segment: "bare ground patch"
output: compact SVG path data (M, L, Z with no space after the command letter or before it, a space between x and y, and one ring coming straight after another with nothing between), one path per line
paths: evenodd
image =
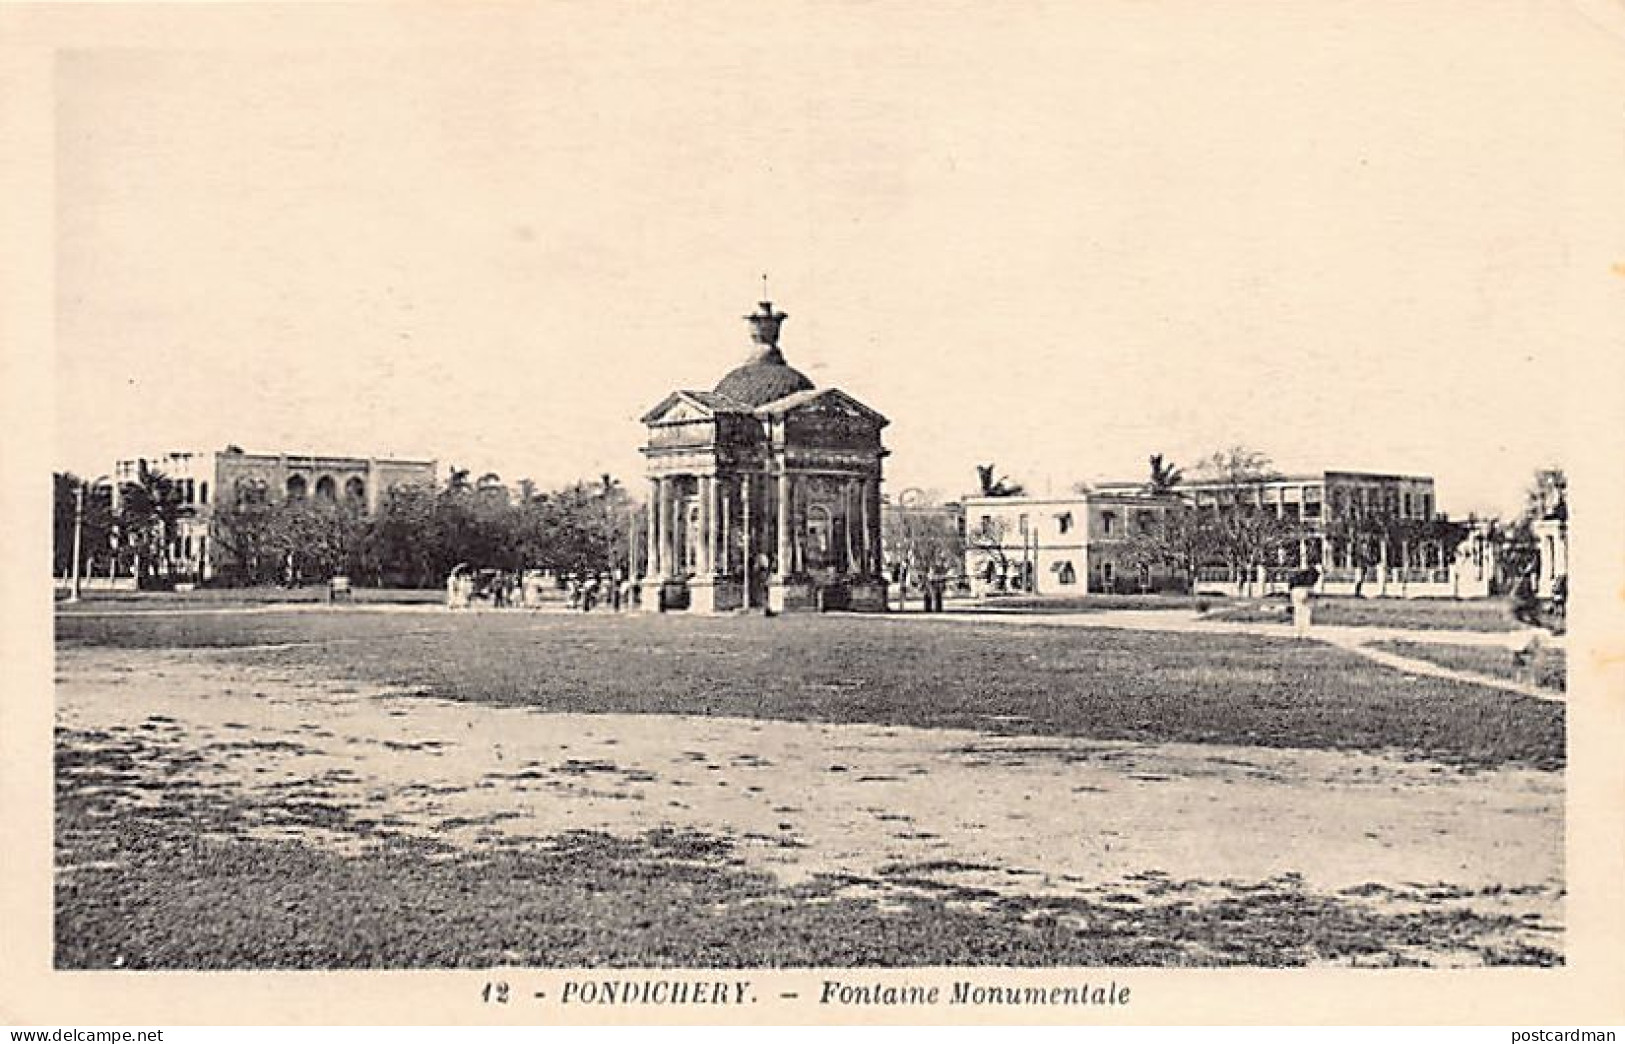
M212 654L76 651L65 656L59 697L58 960L63 967L450 967L512 960L545 965L1087 964L1260 965L1552 964L1561 962L1561 778L1528 767L1472 770L1373 754L1002 735L966 731L651 715L551 714L334 684L310 673L232 663ZM1270 823L1270 845L1258 845L1259 823Z

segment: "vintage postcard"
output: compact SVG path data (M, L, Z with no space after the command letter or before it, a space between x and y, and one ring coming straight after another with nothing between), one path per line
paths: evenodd
M1625 9L1614 3L1242 3L18 6L0 12L0 136L4 159L7 604L4 633L4 1018L13 1025L565 1023L1620 1024L1625 950L1625 630L1625 360Z

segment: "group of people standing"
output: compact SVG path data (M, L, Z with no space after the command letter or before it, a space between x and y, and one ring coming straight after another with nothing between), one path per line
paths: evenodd
M450 609L489 608L537 608L560 602L556 591L563 591L563 607L576 611L589 612L603 605L617 612L632 605L631 583L611 573L568 574L558 577L536 571L472 570L461 564L452 570L446 581L446 604Z

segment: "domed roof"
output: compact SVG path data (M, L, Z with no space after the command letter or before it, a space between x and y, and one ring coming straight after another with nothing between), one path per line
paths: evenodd
M781 352L775 346L758 352L744 364L730 371L715 386L715 392L752 408L756 408L794 393L814 389L814 384L810 379L786 363Z

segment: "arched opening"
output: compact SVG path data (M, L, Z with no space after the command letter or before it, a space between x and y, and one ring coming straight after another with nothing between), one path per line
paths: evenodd
M286 491L289 499L304 499L308 491L307 479L300 475L293 475L288 478L286 485Z
M807 508L805 549L806 563L809 568L821 569L833 566L834 522L831 511L824 505L812 505Z
M353 476L345 483L345 494L346 500L358 505L365 502L366 492L365 482L359 476Z
M330 502L336 500L336 483L332 477L325 475L319 478L315 486L315 494L319 498Z

